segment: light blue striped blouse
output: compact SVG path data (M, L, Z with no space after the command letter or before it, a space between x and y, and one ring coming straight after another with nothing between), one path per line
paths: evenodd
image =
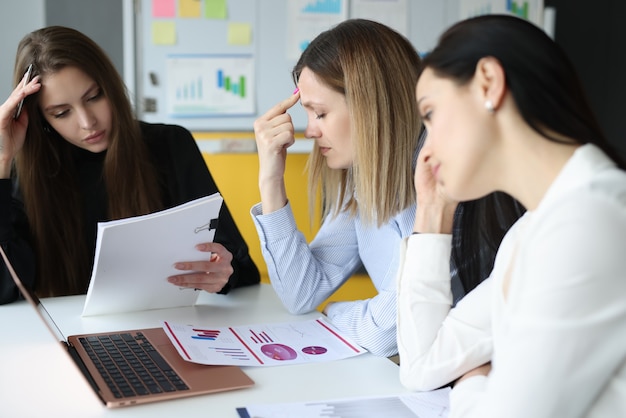
M396 331L396 273L399 261L400 240L412 233L415 214L415 204L402 211L381 227L363 225L358 216L352 217L345 212L325 220L313 241L309 245L303 235L297 228L289 202L284 208L263 216L260 203L251 208L251 214L257 230L272 285L285 306L291 313L298 314L312 311L337 290L357 269L364 267L378 292L375 297L365 300L333 303L327 310L327 315L335 326L373 354L381 356L391 356L397 354Z

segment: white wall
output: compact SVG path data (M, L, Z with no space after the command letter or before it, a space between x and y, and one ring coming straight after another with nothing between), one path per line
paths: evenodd
M12 80L17 45L24 35L45 25L45 0L0 0L0 70L0 101L3 102L9 95L13 89Z

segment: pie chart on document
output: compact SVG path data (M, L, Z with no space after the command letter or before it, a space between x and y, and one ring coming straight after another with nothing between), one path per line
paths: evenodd
M262 345L261 350L266 356L275 360L282 360L280 361L288 360L292 360L296 358L297 354L295 350L288 346L281 344L267 344L263 346Z
M310 346L302 348L302 352L306 354L313 355L318 355L323 354L327 352L327 350L325 347L317 346Z

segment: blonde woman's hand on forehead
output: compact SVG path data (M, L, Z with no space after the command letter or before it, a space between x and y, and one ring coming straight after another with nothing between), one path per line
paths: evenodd
M447 196L444 191L442 185L438 183L433 173L433 164L428 143L428 137L418 156L414 178L417 200L417 205L416 216L414 226L414 231L422 233L451 233L454 214L458 203Z
M259 161L259 184L263 209L263 213L269 213L281 208L285 205L287 200L284 185L284 178L287 150L295 141L294 128L291 117L287 112L291 107L297 103L300 97L297 91L293 95L277 104L256 120L254 124L254 129Z
M256 120L254 124L255 137L261 165L261 169L266 168L274 168L268 171L267 175L282 176L284 171L280 169L284 162L286 155L286 149L294 143L294 127L290 115L286 112L299 100L299 92L277 104Z
M29 119L27 109L23 107L19 117L15 120L16 111L21 101L41 88L38 76L29 82L24 83L26 79L26 74L24 77L6 100L0 107L0 178L8 178L10 171L10 166L12 160L22 147L24 142Z

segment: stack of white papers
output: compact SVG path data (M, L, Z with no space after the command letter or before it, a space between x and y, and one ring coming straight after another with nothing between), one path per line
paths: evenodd
M219 192L166 210L146 215L97 224L98 228L94 265L82 316L186 306L194 305L200 293L191 289L178 287L166 281L169 276L183 273L172 266L177 262L207 259L210 255L196 250L194 245L213 241L219 215L223 200Z

